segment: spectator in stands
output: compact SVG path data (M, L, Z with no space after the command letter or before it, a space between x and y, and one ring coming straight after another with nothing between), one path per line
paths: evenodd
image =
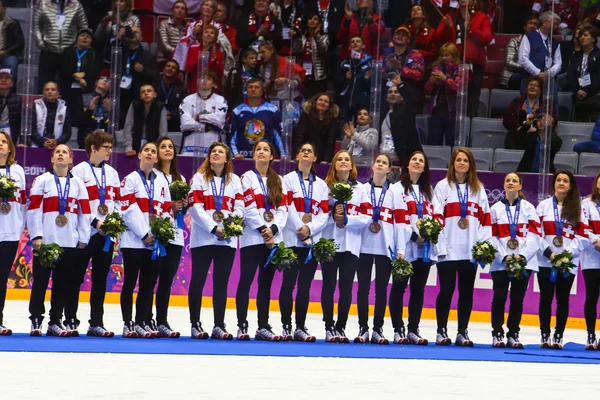
M576 143L573 147L573 151L579 154L583 152L592 153L600 153L600 118L595 123L591 135L591 141L582 142Z
M112 1L110 0L87 0L82 3L83 8L88 19L88 25L90 29L95 32L100 22L104 17L110 10Z
M231 24L228 15L228 9L226 4L222 1L220 1L217 6L217 10L214 15L214 21L220 24L222 33L227 37L231 45L232 51L234 55L238 54L240 49L237 45L236 40L237 35L237 31L235 27Z
M287 56L292 55L292 49L293 45L291 33L294 29L298 29L302 19L303 5L301 2L294 0L276 0L271 2L270 9L274 16L280 19L282 23L282 39L274 43L277 49L279 54Z
M586 25L581 28L579 32L579 38L582 48L580 52L575 53L568 67L567 73L569 85L573 93L573 104L575 113L575 120L581 122L595 122L600 115L600 50L596 47L599 33L597 28L590 25Z
M180 129L180 116L179 107L184 98L188 96L189 92L183 83L179 80L180 70L178 63L174 60L168 60L165 65L162 72L162 77L158 91L158 100L165 104L165 108L167 113L168 127L168 132L178 132Z
M517 168L517 172L529 172L536 173L540 172L539 163L543 156L543 145L546 129L549 129L550 141L550 157L549 164L550 174L555 172L554 160L556 154L560 150L562 143L562 139L557 135L555 130L556 120L547 114L541 114L534 117L530 127L524 134L518 136L519 149L524 150L523 156ZM527 123L531 122L528 115Z
M142 31L135 26L132 30L132 36L124 38L121 69L122 75L120 85L120 127L124 121L127 110L131 103L139 97L140 89L143 84L154 84L159 81L159 74L154 55L148 51L144 50L141 45Z
M17 144L21 134L21 126L22 98L13 90L14 80L10 68L0 69L0 129L10 134L13 143Z
M60 79L60 90L63 100L65 100L69 114L71 124L79 129L86 131L81 126L86 122L82 119L83 103L83 93L91 93L94 89L92 85L96 80L100 71L101 61L92 47L93 32L89 29L85 28L78 33L75 46L65 51L65 61L59 73ZM84 140L81 144L80 148L85 148Z
M340 64L335 77L341 90L339 93L340 117L343 121L349 121L354 114L361 108L368 107L370 103L372 59L370 55L363 52L364 47L363 40L360 36L356 35L349 40L351 52Z
M535 0L532 6L532 12L540 13L551 11L557 14L561 20L557 27L560 34L565 38L571 34L575 28L579 16L580 0Z
M140 89L139 94L139 99L135 100L129 105L123 132L124 136L124 144L126 151L126 156L135 156L140 150L143 144L147 142L155 142L158 138L167 135L167 114L164 103L157 100L157 92L154 86L150 84L143 84Z
M258 61L258 52L251 48L248 48L243 51L241 56L242 62L239 68L233 70L230 76L226 81L225 92L225 97L230 104L239 104L246 99L246 84L251 78L260 78L259 68L257 67Z
M555 40L551 40L552 28L558 26L561 20L559 16L552 12L544 12L540 17L540 26L538 30L528 32L522 39L519 49L519 63L521 66L521 93L526 93L527 85L530 77L535 76L539 77L543 80L555 78L561 70L562 61L559 42Z
M409 37L411 38L410 47L420 51L428 65L436 60L437 54L437 49L433 39L436 29L431 27L428 21L428 17L425 13L421 4L416 4L412 6L410 13L410 23L408 26L410 33Z
M285 149L281 134L281 113L276 106L263 100L263 82L259 79L253 78L247 82L246 88L247 94L247 99L233 110L230 119L230 137L229 141L233 156L237 159L252 158L254 145L257 141L264 140L268 141L274 145L278 150L280 158L288 155L289 149Z
M251 46L258 51L259 45L266 41L276 42L282 39L282 22L269 11L269 0L254 0L254 12L245 17L239 19L237 27L237 33L236 41L239 48L244 49Z
M329 36L329 40L330 48L334 48L339 44L337 38L337 33L341 24L344 14L346 0L315 0L305 2L302 20L306 20L315 13L319 14L323 23L323 32ZM346 45L347 41L342 44Z
M208 68L214 72L217 76L215 91L222 94L224 70L225 55L217 43L219 32L218 28L212 25L206 25L202 32L202 40L191 45L187 57L185 67L185 71L188 76L188 89L189 93L195 93L197 90L197 82L199 74L199 56L206 54L206 63L203 68Z
M353 36L358 35L363 39L364 47L365 52L375 57L379 57L379 40L385 29L385 26L380 16L374 13L373 6L373 0L357 0L357 8L356 12L352 11L348 2L347 2L344 10L345 14L337 33L337 39L342 45L342 49L340 55L340 60L345 59L351 51L345 45Z
M264 88L266 96L269 100L276 98L280 100L291 100L301 96L300 89L304 79L305 71L298 65L290 61L286 58L278 55L272 42L263 42L259 48L259 52L262 62L260 69L260 76L265 80Z
M356 164L369 164L373 161L379 141L379 134L376 128L371 127L371 117L367 108L361 108L356 115L354 123L351 122L345 123L343 127L344 137L342 141L341 148L347 150L352 155L353 159Z
M166 61L172 58L176 47L183 35L183 32L187 24L186 20L188 9L185 1L181 0L173 2L172 15L166 20L161 21L159 28L158 43L157 62L159 67L163 67Z
M459 75L460 54L456 46L451 43L445 43L440 49L440 57L434 64L431 76L425 87L426 93L430 96L428 112L431 115L429 119L429 128L427 138L427 144L432 145L439 145L454 146L455 142L455 130L457 91L458 85L460 84Z
M112 5L112 10L102 19L95 32L95 37L102 51L105 63L110 63L111 57L111 53L110 49L114 41L118 39L120 40L124 37L131 37L132 28L136 27L140 29L140 20L138 16L133 14L133 0L113 0ZM118 22L121 26L119 32L115 32ZM140 37L140 42L143 40Z
M16 80L17 74L17 68L20 61L22 61L25 44L23 33L19 22L7 15L7 9L5 4L6 0L0 2L0 69L7 68L11 70L11 74Z
M474 118L477 114L487 55L486 47L493 38L492 28L488 16L482 12L473 10L473 0L459 0L459 8L451 10L442 20L436 30L434 39L439 47L446 42L455 44L467 64L471 64L472 80L469 85L468 92L467 115Z
M309 99L318 93L326 92L328 84L328 79L326 60L329 47L329 37L323 30L322 20L318 12L306 15L306 18L301 21L299 29L293 28L289 33L293 39L293 53L296 54L296 63L302 66L306 73L304 85L304 97Z
M107 75L110 72L103 72L96 80L94 90L91 94L91 100L86 101L82 110L83 115L80 119L82 122L78 130L78 135L77 139L79 148L84 150L85 146L85 139L87 135L97 130L107 131L109 120L111 103L109 97L110 85L110 81Z
M88 27L86 15L79 1L75 0L69 0L61 1L56 0L52 1L39 1L34 16L34 26L37 45L40 50L39 71L38 75L39 83L39 92L41 92L47 81L56 81L58 72L64 62L64 52L72 46L75 41L77 33L82 29Z
M523 27L524 34L511 38L506 47L506 51L505 66L500 74L499 83L500 87L504 89L516 90L520 90L521 82L521 77L520 72L521 66L519 63L519 49L523 36L529 32L534 31L538 29L539 20L537 15L532 15L527 18Z
M556 81L562 91L571 91L568 84L567 69L570 61L576 53L581 51L581 45L579 39L579 33L582 27L591 25L586 22L580 22L576 27L570 41L565 39L560 42L561 62L562 60L560 74L557 76Z
M186 97L180 106L181 122L181 130L183 135L182 154L200 157L206 157L208 154L208 150L213 142L221 141L221 132L225 125L228 109L228 105L224 98L213 91L217 77L213 71L209 70L197 83L198 91Z
M331 162L334 153L335 141L340 135L340 126L337 119L339 111L338 106L334 104L332 95L326 93L320 93L312 99L302 104L302 112L297 129L293 136L294 154L305 143L312 143L315 147L317 159L324 164Z
M34 109L32 121L32 147L44 147L49 149L53 149L58 145L65 144L70 140L71 134L71 126L65 101L59 98L59 91L58 86L55 82L51 81L45 84L43 88L43 97L34 101Z
M394 85L400 87L401 94L409 106L414 110L415 114L420 112L423 108L424 94L424 84L425 64L424 59L420 51L410 48L410 31L407 26L403 25L396 29L393 36L393 47L389 47L384 50L383 57L385 61L384 68L384 79L387 83L386 87Z

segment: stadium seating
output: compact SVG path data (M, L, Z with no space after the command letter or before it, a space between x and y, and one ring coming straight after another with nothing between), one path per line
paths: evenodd
M581 123L573 122L559 121L557 125L557 134L563 141L561 148L561 152L569 152L573 151L573 146L577 143L591 140L591 135L594 125L593 123Z
M579 175L590 176L595 177L600 170L600 154L594 153L581 153L579 157L579 164L578 173Z
M448 168L451 152L451 146L422 146L426 156L427 156L430 168L440 168L444 169Z
M502 119L477 118L473 118L471 125L471 147L479 147L504 148L504 142L507 131L504 127Z
M499 148L495 148L493 172L497 172L506 173L516 171L519 164L523 156L524 152L523 150L511 150Z

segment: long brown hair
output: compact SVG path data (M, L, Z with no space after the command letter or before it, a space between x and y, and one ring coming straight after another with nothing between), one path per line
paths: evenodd
M324 114L323 118L327 123L330 121L336 120L339 114L339 106L334 103L333 95L325 92L321 92L316 95L311 99L307 101L302 104L302 109L305 113L314 118L317 119L319 118L317 109L316 108L316 103L319 98L323 96L328 97L329 101L329 108Z
M595 203L596 203L600 202L600 191L597 187L597 183L600 178L600 173L599 171L595 178L592 185L592 191L590 195L588 195L588 199L589 198Z
M333 157L330 166L329 170L325 179L325 181L328 185L332 185L338 182L337 176L336 175L337 171L335 166L337 159L342 153L346 153L349 157L351 162L351 169L349 175L349 180L353 182L356 180L357 174L357 169L352 155L349 151L345 150L339 150Z
M422 155L424 159L424 167L423 171L420 175L418 180L419 190L430 203L432 199L432 191L430 179L430 169L427 156L421 151L414 151L408 158L406 165L402 168L400 177L400 181L404 189L404 194L408 195L410 189L412 184L410 177L410 174L408 169L408 165L413 157L418 154Z
M269 193L267 201L268 203L274 205L276 209L281 205L283 197L283 193L282 182L280 177L275 171L272 167L273 158L269 162L267 173L267 186ZM259 144L267 144L269 148L271 155L274 156L276 150L274 145L270 141L264 140L259 140L254 144L253 149L253 153L256 152L256 149ZM260 177L257 179L261 179Z
M454 165L456 159L459 153L462 153L466 155L469 161L469 169L467 173L467 177L466 181L470 189L471 194L477 194L482 186L481 182L477 176L476 163L475 159L473 155L468 148L460 147L455 149L453 153L450 161L446 178L449 184L452 185L456 180L456 173Z
M7 157L6 165L10 166L16 163L15 157L16 149L14 144L10 136L6 131L0 130L0 134L3 134L7 140L8 144L9 153Z
M564 175L568 176L570 188L563 201L563 207L561 213L561 218L573 225L578 225L581 221L581 202L580 195L574 175L569 170L562 170L554 173L552 181L552 190L554 190L556 181L559 175Z
M230 147L224 143L220 142L213 142L209 147L207 156L197 171L199 173L203 176L206 182L212 181L215 175L214 172L211 168L210 157L211 152L215 147L219 146L225 149L226 157L226 161L223 172L225 183L228 184L231 180L231 176L233 172L233 165Z
M113 16L112 14L113 19L116 19L116 15L119 14L118 5L118 0L113 0L112 2L112 6ZM132 12L133 8L133 0L125 0L126 5L126 9L124 13L124 14L128 14ZM121 21L122 23L126 21Z
M161 171L162 171L162 168L160 156L160 147L162 142L166 141L170 141L173 146L173 158L170 164L169 173L172 177L172 181L182 181L181 175L178 171L177 164L177 155L176 148L175 144L171 138L167 136L163 136L158 139L156 143L157 149L157 156L158 160L154 167Z
M269 63L271 67L270 72L270 77L269 79L273 81L280 77L279 64L279 56L272 42L266 41L259 45L259 50L261 46L269 49L272 53L271 60L267 62L264 62L261 68L263 77L266 70L266 67Z

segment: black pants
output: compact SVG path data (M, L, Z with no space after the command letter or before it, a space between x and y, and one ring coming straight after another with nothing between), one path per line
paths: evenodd
M151 260L152 251L147 249L135 249L128 248L121 249L123 257L124 271L124 278L120 300L123 319L125 323L132 321L132 314L133 294L139 274L139 282L138 293L136 301L136 309L135 324L143 324L149 322L152 318L152 309L154 290L161 267L164 258L160 257L155 260Z
M163 260L162 267L158 279L158 284L156 292L156 309L157 323L160 324L168 323L167 317L172 285L174 277L179 267L183 246L171 244L166 246L167 254Z
M3 325L3 311L5 303L8 277L14 261L18 247L18 241L7 241L3 242L0 242L0 325Z
M213 275L213 293L212 297L213 301L214 325L225 329L224 320L227 298L227 288L235 255L236 249L226 246L209 245L195 248L192 248L192 276L190 282L188 301L190 316L190 320L192 324L200 322L200 313L202 302L202 296L208 273L211 264L214 259Z
M436 300L436 315L438 332L442 329L447 329L448 318L452 299L455 289L458 275L458 331L463 332L467 329L472 309L474 284L476 275L476 266L468 260L461 260L457 261L451 261L441 262L437 264L438 275L440 284L440 290Z
M541 333L550 334L551 329L550 324L552 312L552 304L554 296L556 295L556 325L555 332L560 334L564 333L565 328L569 312L569 301L570 293L575 277L571 274L566 278L559 272L557 276L556 283L551 283L550 278L551 268L544 267L540 267L539 271L537 275L540 292L539 316Z
M424 263L422 259L418 259L412 262L414 273L410 278L410 294L408 308L408 331L416 333L418 332L424 301L424 290L431 267L431 262ZM403 315L403 301L406 288L408 284L408 280L405 279L401 280L394 280L392 286L390 296L389 305L392 322L395 332L404 326Z
M323 278L322 283L321 302L323 313L323 320L327 329L334 326L340 330L345 329L352 300L352 295L354 278L356 274L359 259L349 251L344 252L336 252L333 261L321 264L322 276ZM336 324L334 320L334 295L339 272L339 289L338 312L338 319Z
M257 268L259 272L258 277L258 289L256 301L258 312L258 328L269 328L268 320L269 318L270 296L270 291L276 269L271 263L264 269L264 265L271 251L263 244L248 246L240 249L240 279L236 293L236 303L238 326L248 325L247 317L248 309L250 288L255 277Z
M74 248L63 248L64 253L56 264L54 269L47 268L40 265L38 257L34 257L33 264L33 282L29 306L30 318L37 318L42 319L45 312L45 308L44 303L46 290L49 282L50 276L52 276L50 324L60 323L63 315L66 297L66 291L69 282L69 278L72 274L76 256Z
M587 333L595 333L595 328L597 316L597 307L600 291L600 269L587 269L582 271L584 278L586 292L586 296L584 308L584 314L586 323Z
M504 311L510 285L510 304L508 318L507 322L508 332L507 336L511 337L520 331L520 324L523 312L523 302L528 287L529 277L518 279L509 279L508 272L504 270L491 272L493 284L493 296L491 314L493 333L500 333L504 334L503 323L504 325Z
M282 285L280 291L279 299L281 314L281 322L285 325L291 325L292 321L291 317L293 305L293 292L297 283L297 289L295 305L296 326L301 328L305 326L307 312L310 299L310 289L313 281L317 266L317 260L313 257L307 264L303 264L310 249L306 248L292 247L293 251L298 255L298 263L290 269L284 271Z
M317 94L326 92L328 84L328 79L319 80L319 81L314 80L313 76L309 74L306 78L304 82L304 96L306 99L310 99Z
M475 64L472 64L473 69L472 74L473 79L469 82L468 87L467 116L472 118L477 116L479 105L479 100L483 82L484 72L484 66Z
M63 63L64 57L63 53L55 53L48 51L41 51L40 55L38 79L39 79L38 89L38 93L43 93L43 87L48 81L52 81L57 82L57 77Z
M112 242L108 252L104 252L105 236L96 234L90 238L89 245L82 249L75 249L75 261L73 267L73 271L70 277L65 305L65 315L66 319L73 319L77 320L77 315L81 285L84 281L90 258L92 259L92 284L90 296L90 303L91 313L89 322L91 326L103 326L104 303L106 292L106 280L111 267L114 245Z
M359 322L360 327L368 328L369 306L369 300L373 263L375 263L375 296L374 319L374 328L380 328L383 326L386 307L387 307L387 292L391 271L391 260L386 256L381 255L361 254L359 259L357 275L358 279L357 303Z

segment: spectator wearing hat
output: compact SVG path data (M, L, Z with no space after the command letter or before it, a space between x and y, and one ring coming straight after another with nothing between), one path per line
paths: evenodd
M164 103L167 115L168 125L168 132L180 132L180 118L179 107L185 97L187 97L189 93L186 87L179 78L180 70L179 64L174 60L168 60L163 67L160 85L158 88L158 100Z
M3 1L0 0L0 68L7 68L11 70L11 75L16 78L17 68L19 61L22 61L24 46L25 43L23 33L19 22L7 15L7 8Z
M80 149L85 149L85 138L91 133L97 130L107 131L109 121L110 109L110 102L109 93L110 89L109 70L100 71L99 77L94 81L94 88L92 92L83 96L83 107L80 112L81 114L79 118L81 122L78 128L78 134L77 141Z
M32 147L42 147L50 149L54 149L57 145L65 144L70 140L71 134L71 126L65 100L59 99L59 89L57 83L49 80L43 87L43 97L34 101L34 109L32 121Z
M424 95L424 84L425 62L422 54L419 50L415 50L410 47L411 32L407 26L403 25L395 30L393 37L393 46L384 50L383 58L384 60L384 80L388 82L386 86L398 86L402 96L406 100L408 108L414 111L415 114L421 111L423 107Z
M21 97L12 90L14 83L13 76L9 68L0 69L0 129L10 134L12 140L16 145L21 134L21 123L22 101Z

